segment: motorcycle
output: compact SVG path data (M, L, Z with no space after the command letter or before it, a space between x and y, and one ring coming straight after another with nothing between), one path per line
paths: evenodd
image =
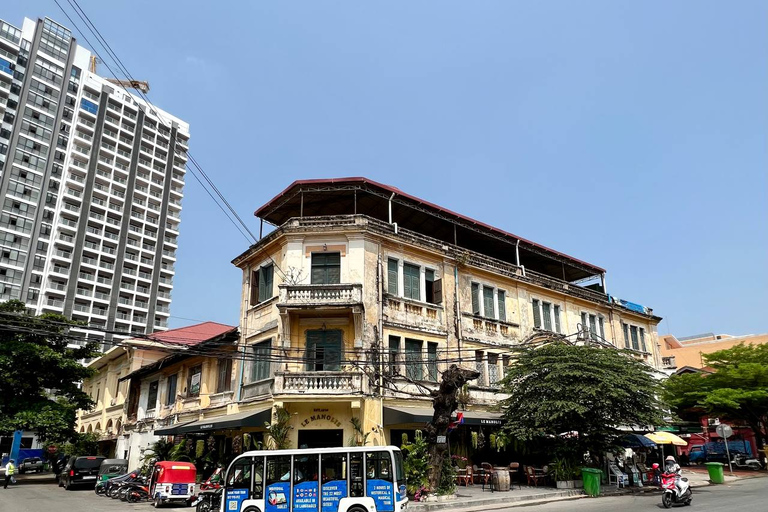
M193 497L190 502L190 506L196 507L196 512L209 512L218 511L220 506L222 490L221 484L223 475L223 468L219 467L214 472L206 481L201 483L199 487L200 490L197 496Z
M690 505L692 498L692 491L687 478L682 478L675 472L665 472L661 474L661 486L663 491L662 500L662 504L665 508L669 508L674 504Z
M760 461L754 458L748 458L746 454L740 453L735 453L731 462L732 466L736 468L743 469L749 469L757 471L762 469L762 465Z
M218 511L221 505L221 501L223 492L223 488L219 487L214 489L210 488L200 492L190 504L190 506L196 506L196 512L213 512Z

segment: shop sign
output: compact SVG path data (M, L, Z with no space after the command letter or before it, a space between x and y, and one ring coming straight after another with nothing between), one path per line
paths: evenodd
M436 442L438 444L446 444L447 441L446 436L440 435L438 437L437 435Z
M502 424L502 420L500 419L481 419L480 422L481 425L500 425Z
M329 413L327 409L314 409L315 413L304 419L301 424L301 427L306 427L311 423L317 421L328 421L338 427L342 427L341 421L336 418Z

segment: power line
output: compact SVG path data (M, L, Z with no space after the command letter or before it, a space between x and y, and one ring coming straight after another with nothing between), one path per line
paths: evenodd
M246 240L256 242L256 238L228 201L224 197L192 155L188 151L187 155L199 172L212 187L216 193L222 200L231 213L239 221L240 227L214 196L189 163L187 164L187 168L215 203ZM70 5L86 27L101 45L108 55L112 57L113 61L126 77L135 82L135 80L123 63L96 27L76 0L67 0ZM119 80L118 75L98 51L78 25L66 11L58 0L53 0L74 27L81 35L116 80ZM136 93L153 109L158 110L145 94L137 88ZM164 125L170 125L158 111L158 117ZM123 84L118 83L127 94L132 95ZM250 238L245 233L250 234Z

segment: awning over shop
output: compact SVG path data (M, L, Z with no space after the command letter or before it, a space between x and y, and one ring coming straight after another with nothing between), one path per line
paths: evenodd
M161 436L167 436L176 435L179 433L179 429L184 426L191 424L194 421L188 421L184 422L178 423L154 430L154 435Z
M434 412L432 408L388 407L384 407L384 426L411 423L427 423L432 420ZM502 425L502 414L499 412L475 411L461 411L464 416L464 425Z
M255 411L251 411L215 417L192 422L184 425L179 428L177 433L181 434L207 432L219 430L236 429L243 427L262 427L267 423L271 423L271 407Z

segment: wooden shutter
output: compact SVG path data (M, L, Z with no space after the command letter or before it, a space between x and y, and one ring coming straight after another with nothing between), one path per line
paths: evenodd
M487 318L494 318L494 304L493 289L485 286L483 288L483 302L484 310L483 315Z
M471 283L472 309L472 314L479 315L480 313L479 284L475 283Z
M409 264L404 264L403 270L404 272L404 296L416 300L420 300L420 267Z
M406 376L411 379L416 380L423 380L423 374L422 341L418 340L405 339L405 346L406 368Z
M506 321L505 295L505 292L501 290L497 290L498 310L498 319L501 321Z
M642 351L645 352L647 351L646 343L645 342L644 329L640 327L639 331L641 347Z
M631 326L630 329L631 338L632 344L632 348L639 351L639 344L637 328L636 326Z
M551 305L551 303L546 302L542 302L543 322L543 327L545 330L552 331Z
M626 349L630 349L630 342L628 324L624 323L622 323L623 330L625 343L625 347Z
M554 322L555 328L555 332L560 333L561 333L560 316L560 306L558 305L554 305L553 310Z
M438 279L433 282L432 297L432 303L436 304L440 304L443 300L442 279Z
M255 305L259 303L259 283L260 283L258 270L254 270L251 272L250 291L250 304L251 306Z
M533 299L532 302L533 313L534 327L537 328L541 328L542 324L541 317L540 305L540 301L536 299Z
M387 284L387 292L393 295L398 295L398 261L392 258L388 259Z

